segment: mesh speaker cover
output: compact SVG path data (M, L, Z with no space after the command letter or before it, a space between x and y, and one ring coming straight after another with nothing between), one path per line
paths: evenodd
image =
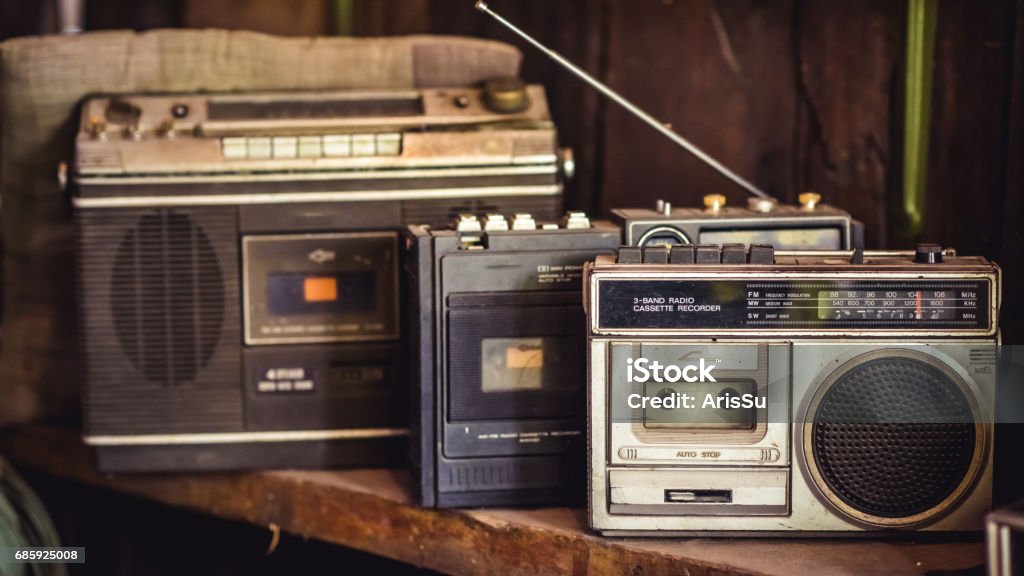
M813 456L821 476L829 489L848 506L864 514L893 519L910 517L935 508L953 493L969 473L975 449L976 433L971 406L961 387L940 369L916 359L899 356L889 356L866 361L848 370L824 393L813 417L812 436Z
M113 267L110 305L119 342L132 363L150 382L165 386L179 385L194 380L202 367L208 364L217 346L225 315L224 280L216 254L206 234L186 215L169 211L160 211L142 216L135 227L126 233L119 245Z

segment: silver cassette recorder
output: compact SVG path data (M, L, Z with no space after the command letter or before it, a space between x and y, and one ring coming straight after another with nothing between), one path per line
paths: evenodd
M1000 268L982 258L961 257L930 244L912 252L776 252L769 246L678 246L623 247L617 257L602 256L586 268L585 291L589 337L589 523L593 529L611 535L761 534L784 533L821 534L922 531L955 532L980 530L992 500L992 461L1000 283Z

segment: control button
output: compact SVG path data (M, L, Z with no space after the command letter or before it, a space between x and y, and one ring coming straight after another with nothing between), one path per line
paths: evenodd
M272 142L270 137L254 137L247 140L248 154L249 159L268 159L272 157Z
M484 87L484 102L487 108L493 112L501 114L512 114L521 112L529 106L529 101L526 89L526 85L521 79L514 77L497 78L486 81Z
M536 222L530 213L515 213L512 225L512 230L535 230L537 227Z
M661 199L656 200L656 206L655 210L659 215L666 216L670 216L672 211L672 205L671 203Z
M718 245L697 245L695 249L695 262L698 264L717 264L721 263L721 247Z
M304 158L312 158L321 157L323 154L322 140L320 136L302 136L298 138L298 156Z
M717 212L726 206L726 196L719 194L710 194L703 197L703 203L706 209L712 212Z
M685 245L677 245L671 246L670 261L673 264L694 264L695 260L695 247L691 244L687 244Z
M257 384L257 388L258 392L272 392L276 390L276 383L272 381L259 381Z
M188 116L190 112L189 106L185 104L180 103L172 106L171 110L171 114L174 118L178 119L182 119Z
M95 140L106 141L107 137L106 132L106 122L102 118L94 117L89 120L87 130L91 138Z
M722 247L721 260L722 264L747 264L747 249L745 245L741 244L727 244Z
M484 217L483 229L488 232L493 231L509 231L509 225L503 214L489 214Z
M230 137L222 139L222 153L225 159L244 159L248 157L247 139L243 137Z
M560 228L558 224L556 223L545 223L541 224L540 229L545 230L559 230Z
M275 137L272 139L273 155L274 158L296 158L298 154L298 139L295 137Z
M821 195L813 192L806 192L800 194L798 197L798 201L801 207L806 210L814 210L821 200Z
M621 247L618 252L617 263L624 264L638 264L642 263L642 249L638 247Z
M771 213L775 208L778 202L773 198L762 198L756 197L748 199L748 206L750 210L760 213Z
M943 262L943 251L940 245L931 243L922 243L917 246L915 253L915 262L925 264L935 264Z
M770 245L756 244L750 246L749 257L749 263L752 264L767 265L774 264L774 247Z
M568 181L574 179L576 172L576 164L572 148L567 147L559 148L559 162L561 167L564 180Z
M324 156L337 157L348 156L352 155L352 137L348 135L324 135L322 141Z
M140 123L136 122L128 126L125 130L125 137L137 141L143 140L144 132Z
M562 220L562 226L566 229L589 229L591 225L590 221L585 212L577 211L571 211L566 213Z
M162 121L158 129L158 133L162 136L167 139L174 139L176 136L176 129L175 124L173 119L166 119Z
M644 264L667 264L669 261L670 247L666 246L650 246L643 248L643 258Z
M453 103L456 108L463 109L470 107L471 102L470 98L466 95L462 94L457 96L453 99Z
M456 221L454 227L457 232L477 232L482 231L482 227L480 221L475 215L469 214L461 214Z
M358 134L352 136L351 152L353 156L372 156L376 154L376 136L373 134Z
M309 391L313 390L314 386L314 382L311 380L298 380L294 382L294 389L297 391Z
M376 134L376 151L377 155L387 155L396 156L401 154L402 135L399 133Z

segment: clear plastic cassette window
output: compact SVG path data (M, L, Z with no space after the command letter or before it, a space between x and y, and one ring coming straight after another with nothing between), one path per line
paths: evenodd
M757 383L752 380L685 383L669 383L649 381L644 384L644 395L649 398L660 398L667 407L653 407L649 405L643 409L643 427L648 428L752 430L757 424L757 408L751 404L757 393ZM687 405L684 401L684 396L689 399Z
M579 361L576 357L576 345L571 337L528 337L524 338L484 338L481 343L481 391L487 393L552 390L573 390L578 384L567 377L559 367L568 362Z

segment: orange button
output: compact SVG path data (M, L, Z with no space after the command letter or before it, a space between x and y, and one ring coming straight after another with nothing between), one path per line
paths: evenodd
M306 302L323 302L336 301L338 298L338 292L337 279L332 277L307 277L304 281L304 297Z

